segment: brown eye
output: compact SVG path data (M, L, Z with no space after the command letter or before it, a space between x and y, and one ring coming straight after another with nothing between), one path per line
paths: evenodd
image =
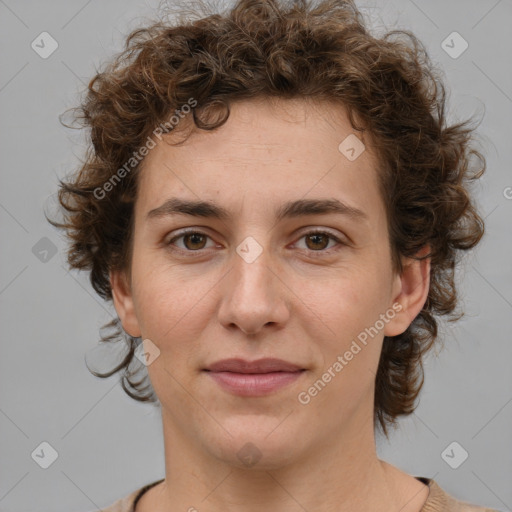
M179 250L187 252L194 252L199 251L206 248L207 241L210 237L204 233L196 231L189 231L187 232L183 232L169 240L166 245L171 246L175 246ZM182 240L181 245L175 242Z
M187 249L194 250L200 249L204 248L204 244L206 239L206 236L199 233L191 233L189 234L183 235L184 243Z
M312 231L302 235L300 240L305 240L305 247L299 247L311 253L320 253L319 256L324 253L328 254L340 247L335 247L336 245L340 246L347 245L332 233L325 231ZM330 247L329 245L330 241L334 243Z
M306 244L310 250L322 250L326 248L328 244L331 237L324 233L310 233L312 234L305 235L306 239Z

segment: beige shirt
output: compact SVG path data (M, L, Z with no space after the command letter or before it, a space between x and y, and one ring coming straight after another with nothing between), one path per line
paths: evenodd
M445 492L434 480L423 477L414 477L429 486L429 494L425 503L420 512L500 512L493 509L476 506L456 499ZM162 479L142 487L123 498L118 500L107 508L101 509L101 512L134 512L136 503L147 490L163 481Z

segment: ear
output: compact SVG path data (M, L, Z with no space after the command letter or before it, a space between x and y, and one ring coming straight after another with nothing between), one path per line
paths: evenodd
M132 296L131 286L125 272L123 271L111 271L109 275L111 286L114 305L122 324L124 331L132 337L141 337L141 332L135 312L134 304Z
M403 264L403 270L401 274L395 276L393 291L393 304L397 304L393 308L397 313L386 325L384 331L385 336L395 336L401 334L405 331L420 312L426 302L429 290L430 282L430 269L431 261L430 257L422 260L417 260L413 258L406 258ZM424 256L430 252L430 246L426 245L415 255L418 257ZM398 303L402 309L398 311Z

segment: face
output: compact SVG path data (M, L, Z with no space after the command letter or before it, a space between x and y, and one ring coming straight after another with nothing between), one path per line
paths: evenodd
M338 146L354 132L342 108L327 104L284 99L274 104L253 100L233 104L228 122L210 133L198 130L180 147L159 142L146 157L141 171L135 213L131 275L111 274L115 305L126 333L151 340L161 353L148 367L150 379L161 404L166 430L217 459L240 465L239 451L249 442L256 448L267 468L304 456L339 438L342 431L348 436L373 427L373 390L383 337L402 333L423 306L427 290L418 284L426 271L413 265L402 275L393 274L384 203L378 188L377 164L369 140L363 139L366 149L354 160L349 160ZM297 366L301 372L274 372L275 380L253 375L252 387L246 375L223 376L207 370L213 363L232 358L254 361L274 357ZM190 202L207 201L213 208L175 210L178 202L159 208L171 199ZM327 208L324 201L339 205L337 210Z

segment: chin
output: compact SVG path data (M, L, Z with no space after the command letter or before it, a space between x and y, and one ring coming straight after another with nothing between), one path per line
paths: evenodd
M247 421L238 421L235 429L233 422L225 429L230 432L231 437L224 431L217 444L211 439L214 444L211 450L218 459L227 464L241 469L254 470L275 470L290 464L300 457L302 449L299 429L289 429L292 425L288 424L279 431L280 427L275 418L268 418L264 421L260 421L259 426L255 420L248 418Z

